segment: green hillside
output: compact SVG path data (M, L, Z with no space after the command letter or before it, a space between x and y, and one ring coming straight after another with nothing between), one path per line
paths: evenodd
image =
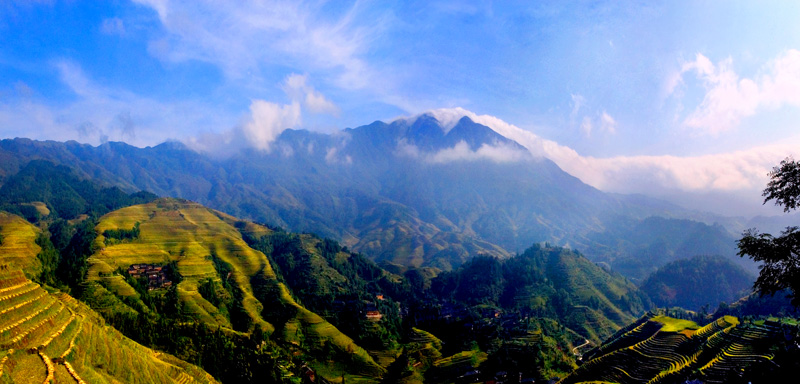
M789 355L786 348L792 346L798 330L796 326L767 321L753 322L742 322L733 316L724 316L702 327L691 321L649 313L617 333L600 346L585 354L583 364L558 383L604 382L623 383L682 383L688 380L697 380L708 383L751 382L772 382L775 368L780 370ZM793 358L789 357L788 363L796 365Z
M98 180L80 174L75 169L43 160L33 160L0 185L0 209L18 214L33 222L50 215L64 219L74 219L83 214L99 216L121 207L153 201L157 196L147 192L126 193L117 187L109 187L100 185Z
M102 318L86 306L64 293L50 293L25 277L21 270L6 264L0 264L0 383L30 383L34 382L81 383L212 383L216 382L210 375L199 368L168 355L156 352L134 342L106 324Z
M633 284L623 277L600 268L578 253L565 248L535 245L517 256L504 260L488 257L475 257L456 271L443 273L431 282L431 290L440 297L452 299L467 305L486 304L534 316L556 319L567 327L596 342L600 341L631 321L648 308L649 303Z
M372 377L379 377L384 371L367 352L323 318L297 303L285 285L279 281L265 254L248 246L236 225L249 226L249 233L270 234L270 229L241 222L234 218L189 201L170 199L160 199L151 203L124 208L103 216L95 228L98 235L91 247L95 250L87 261L89 265L83 296L100 311L111 317L121 315L133 316L154 311L153 300L170 301L170 295L176 295L175 312L168 314L163 310L161 316L245 333L264 332L286 347L307 355L318 372L330 378L340 378L346 373ZM151 293L128 274L128 267L135 265L159 265L175 279L173 287L160 289Z
M690 259L679 260L667 264L653 273L641 284L640 289L649 295L656 306L664 308L679 307L691 310L699 310L704 306L714 308L722 302L731 303L748 294L752 291L752 285L755 277L736 264L721 256L697 256Z

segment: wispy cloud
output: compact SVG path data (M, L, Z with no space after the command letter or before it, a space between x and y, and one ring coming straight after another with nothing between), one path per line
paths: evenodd
M585 97L579 94L571 94L572 108L570 115L570 119L574 121L578 115L579 112L586 102Z
M336 105L308 83L308 75L291 74L284 80L283 89L290 98L294 101L303 103L303 106L307 108L311 113L322 114L339 115L339 109Z
M362 56L372 39L380 33L381 19L359 17L362 10L358 2L341 12L325 13L320 10L327 4L292 1L245 1L232 4L226 2L175 0L133 0L155 10L166 32L164 36L151 42L151 52L163 60L172 61L199 60L219 66L229 78L244 79L260 76L267 67L281 66L300 69L327 71L338 86L350 89L359 89L379 80ZM371 23L361 23L368 19Z
M593 132L599 132L609 134L616 134L617 123L615 119L604 110L600 115L593 119L591 116L584 116L581 122L580 128L585 137L590 138Z
M602 131L607 132L611 134L616 134L616 128L617 124L616 120L612 117L605 111L603 111L600 117L600 127Z
M800 108L800 51L792 49L784 52L767 64L760 75L753 78L742 78L734 71L732 58L724 59L715 65L705 56L698 53L695 60L684 64L678 77L673 76L668 83L668 89L672 94L683 82L683 74L693 72L702 83L705 91L704 99L689 116L684 119L683 123L697 132L715 135L736 128L744 118L752 116L765 109L773 110L788 105Z
M123 20L117 17L112 18L104 19L100 27L101 32L105 34L112 35L118 35L123 36L126 32L125 26Z
M138 95L134 93L97 84L84 73L80 66L70 60L56 60L52 64L58 75L59 80L73 93L73 97L61 103L49 103L36 95L40 93L26 85L18 92L29 96L4 99L0 99L0 125L6 127L6 135L51 140L66 140L77 139L94 145L110 140L123 140L135 145L154 145L170 139L182 139L195 132L216 130L220 126L232 126L238 117L232 117L203 103L190 100L174 102L159 100Z

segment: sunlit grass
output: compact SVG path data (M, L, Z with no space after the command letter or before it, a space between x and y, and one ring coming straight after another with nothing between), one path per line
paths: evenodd
M664 325L661 330L665 332L678 332L682 331L686 329L691 329L695 330L701 328L693 321L673 318L665 316L657 316L651 319L652 321L656 321Z

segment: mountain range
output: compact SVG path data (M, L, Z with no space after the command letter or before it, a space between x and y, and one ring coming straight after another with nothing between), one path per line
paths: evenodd
M126 192L145 190L159 195L185 198L234 215L297 232L312 232L335 240L394 270L423 267L450 270L477 254L507 257L535 243L546 242L570 247L635 279L642 279L664 263L698 254L721 254L752 270L755 266L734 256L734 236L722 226L687 220L703 216L664 202L638 195L605 194L563 171L553 161L532 155L521 145L466 117L446 126L430 115L424 114L413 118L379 122L330 134L287 129L266 150L244 149L225 158L198 152L178 142L169 142L153 147L139 148L113 141L96 147L74 142L44 142L21 139L0 141L0 183L8 185L32 160L42 159L73 168L81 175Z

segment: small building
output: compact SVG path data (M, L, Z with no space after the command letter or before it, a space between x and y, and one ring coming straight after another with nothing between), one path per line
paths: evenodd
M370 310L372 311L367 311L365 315L366 319L372 321L379 321L382 319L382 315L379 311L375 310Z

